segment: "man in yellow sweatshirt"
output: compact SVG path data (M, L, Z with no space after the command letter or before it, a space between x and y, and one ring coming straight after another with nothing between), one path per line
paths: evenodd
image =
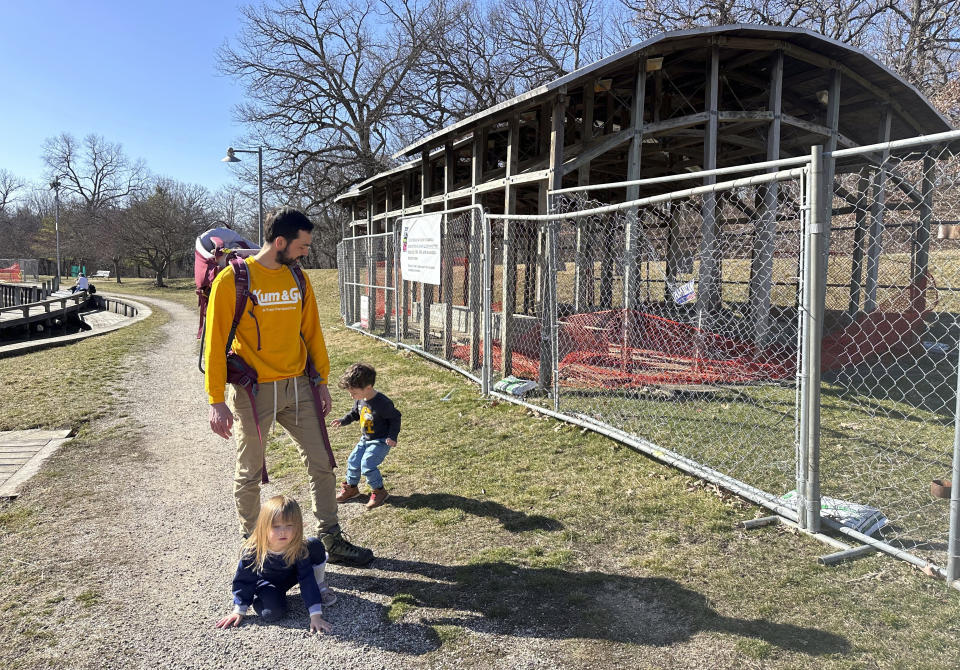
M260 482L264 459L264 441L275 421L285 428L295 442L307 467L317 531L332 563L341 562L357 566L371 563L373 551L352 544L344 537L337 520L336 481L319 426L332 407L328 387L329 363L313 289L305 276L303 296L291 266L307 255L311 243L313 225L305 214L287 206L270 213L265 223L265 246L254 256L246 259L250 295L233 339L232 350L256 371L259 390L253 407L244 388L227 383L226 348L236 308L236 286L234 268L228 265L213 282L206 317L205 357L206 361L205 385L210 405L209 420L214 433L228 439L235 427L237 452L234 487L237 510L243 535L252 534L260 509ZM320 377L319 395L323 416L319 416L305 370L308 353Z

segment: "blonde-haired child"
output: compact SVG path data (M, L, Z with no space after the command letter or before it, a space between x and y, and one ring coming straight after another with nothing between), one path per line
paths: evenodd
M337 599L325 583L326 554L322 541L316 537L304 538L302 513L296 501L282 494L271 498L263 504L254 531L244 544L233 582L234 611L216 622L216 628L237 627L252 604L256 613L266 621L276 621L286 614L286 593L294 584L299 583L302 596L310 616L310 632L331 632L332 625L322 618L322 607L330 605Z

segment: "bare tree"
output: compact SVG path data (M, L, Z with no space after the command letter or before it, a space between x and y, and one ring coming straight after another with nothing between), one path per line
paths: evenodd
M387 153L398 142L393 129L405 113L399 96L405 78L422 56L426 42L434 37L436 7L427 0L356 0L322 0L313 4L288 0L275 7L248 7L243 10L245 27L235 46L225 46L220 53L221 70L242 80L252 101L237 110L241 120L252 125L254 141L272 148L270 174L283 175L296 186L308 164L314 164L339 176L346 174L353 179L369 177L387 165ZM322 190L335 193L344 189L346 184L329 181Z
M932 94L957 73L960 38L960 0L805 0L656 0L619 0L631 12L637 36L645 38L667 31L697 27L740 23L803 27L871 53L925 93Z
M155 272L157 286L163 286L163 278L172 265L190 256L194 246L195 238L209 226L212 220L208 210L208 195L205 189L199 186L184 184L170 179L162 178L157 180L150 195L135 197L115 231L122 239L130 258Z
M80 143L69 133L62 133L55 137L45 140L43 148L43 159L47 166L50 179L59 179L63 193L77 198L88 210L95 211L107 206L120 206L127 198L140 194L147 184L148 173L143 160L131 161L123 151L121 144L108 142L101 135L89 134Z
M24 188L26 184L22 179L5 169L0 169L0 215L3 215L8 205L12 204L16 199L16 192Z

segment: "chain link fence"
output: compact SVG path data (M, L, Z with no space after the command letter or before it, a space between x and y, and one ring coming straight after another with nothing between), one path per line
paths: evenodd
M882 517L873 535L890 545L943 566L947 556L950 501L934 495L933 480L950 480L955 433L958 348L960 341L960 184L960 162L952 152L939 146L912 146L904 155L852 150L837 153L837 175L833 183L833 220L829 243L822 355L820 484L823 495L875 508Z
M477 207L441 212L439 282L404 281L399 255L407 247L399 219L391 233L345 239L338 250L343 315L346 323L457 369L503 397L607 434L694 474L719 483L815 533L823 525L954 580L960 577L960 496L953 486L953 515L946 480L960 480L957 392L960 339L960 161L948 147L921 139L835 152L823 160L815 149L807 166L607 206L571 189L550 195L551 215L483 215ZM832 182L832 216L822 204Z
M556 237L558 410L592 424L605 424L736 479L773 503L796 486L795 440L798 412L795 388L798 348L798 281L802 195L798 177L787 177L764 184L722 188L709 193L673 197L633 209L584 215L578 212L602 209L602 205L575 194L558 199L556 210L570 214L557 222Z
M37 259L0 258L0 282L16 283L27 282L39 282L39 264Z

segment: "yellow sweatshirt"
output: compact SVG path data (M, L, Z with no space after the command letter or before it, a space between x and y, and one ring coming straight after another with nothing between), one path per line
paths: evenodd
M231 348L244 360L256 369L259 382L270 382L304 375L308 350L323 383L328 383L329 361L321 328L314 293L309 279L305 277L305 296L301 299L295 278L290 268L269 269L249 257L246 261L249 273L250 291L257 299L257 306L248 300ZM229 265L214 279L206 316L206 331L204 356L206 361L205 386L210 404L223 402L226 382L226 362L225 349L232 323L236 302L236 288L233 268Z

